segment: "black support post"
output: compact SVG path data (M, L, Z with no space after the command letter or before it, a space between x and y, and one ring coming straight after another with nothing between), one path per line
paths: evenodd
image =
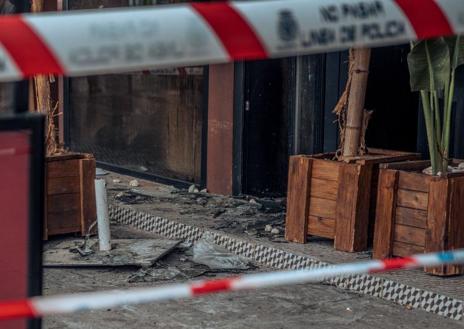
M14 100L14 109L16 113L28 112L29 104L29 80L24 80L15 83ZM13 2L15 6L16 13L25 13L30 11L30 4L29 0L17 0Z

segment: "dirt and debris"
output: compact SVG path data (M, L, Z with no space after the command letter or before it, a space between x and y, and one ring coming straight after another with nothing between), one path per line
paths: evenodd
M109 182L108 190L112 199L120 204L135 205L143 205L147 210L154 209L161 216L171 217L176 215L181 216L183 220L191 220L201 227L201 221L213 221L211 228L231 233L243 233L253 237L264 237L274 242L286 243L284 238L286 205L286 199L282 197L278 198L262 198L247 196L228 197L209 193L204 189L200 191L198 187L193 184L187 188L183 189L157 184L144 184L142 188L130 188L124 181L124 176L120 177L113 174L112 178ZM117 178L121 183L111 183ZM266 230L267 225L270 229Z
M44 329L100 329L199 328L260 328L291 328L295 329L313 327L330 329L339 328L423 328L430 327L463 328L462 323L420 311L410 310L410 304L405 307L371 297L343 291L331 286L315 284L301 285L215 295L189 300L182 300L156 304L136 305L107 310L48 317L44 320ZM142 183L143 189L131 189L128 185L128 178L111 174L109 188L110 200L117 204L129 204L134 195L149 197L145 201L137 200L133 208L153 213L166 218L180 218L187 224L208 228L221 228L224 232L246 234L277 242L284 237L285 199L267 199L253 198L256 202L251 202L249 197L229 198L201 192L189 193L187 189L178 189L163 185ZM219 277L270 270L252 264L248 270L217 270L194 262L193 243L183 242L151 267L140 269L132 267L92 269L82 268L45 268L44 291L45 295L64 293L139 287L148 287L211 277ZM112 225L112 235L114 239L141 238L161 238L154 234L119 225ZM120 191L132 197L127 199L115 198ZM249 208L250 215L238 215ZM112 182L112 178L122 180L117 184ZM276 236L272 233L273 228L280 231ZM52 240L46 244L57 243ZM306 245L297 245L302 248Z
M234 254L228 251L214 242L214 238L210 233L205 233L199 240L194 243L193 250L193 262L204 265L213 270L246 270L250 268L250 261L243 257Z
M118 239L111 241L112 249L109 251L100 251L98 245L98 239L91 239L85 244L90 251L84 253L80 252L83 240L71 238L46 248L44 252L44 266L49 267L95 267L102 266L106 267L123 266L133 266L150 267L159 259L174 249L180 242L176 240L160 239Z
M138 187L140 184L138 180L136 179L134 179L129 182L129 186L134 187Z
M91 254L83 256L76 252L76 246L81 246L84 240L71 237L57 237L50 241L46 242L44 250L44 268L61 268L65 269L78 268L85 272L84 268L113 268L116 275L122 272L126 273L126 279L128 283L143 282L154 282L184 280L194 279L201 276L210 277L223 274L240 273L257 270L258 266L246 258L237 256L215 244L212 237L206 235L194 244L186 241L170 240L148 233L120 225L111 225L112 235L116 239L112 241L113 250L109 252L98 252L98 240L92 238L87 245L93 250Z
M118 193L114 196L114 199L120 202L127 204L131 204L150 203L154 201L153 197L132 191L133 190L128 190L126 191L122 191Z
M453 328L463 328L463 323L423 312L411 310L410 304L404 307L374 298L340 290L330 286L314 284L300 285L227 294L212 295L195 299L127 306L120 308L46 317L43 321L43 329L113 329L190 328L226 328L230 329L247 328L286 328L301 329L310 327L330 329L341 328L436 328L440 327ZM192 261L193 256L192 243L182 242L172 252L156 262L153 267L139 270L132 267L87 269L89 268L44 268L44 295L114 289L141 288L205 278L230 276L238 273L264 271L269 270L264 268L251 268L245 271L210 270L207 266L196 264ZM113 225L112 236L117 239L138 238L142 239L159 238L159 236L120 225ZM46 245L52 245L60 241L50 240Z

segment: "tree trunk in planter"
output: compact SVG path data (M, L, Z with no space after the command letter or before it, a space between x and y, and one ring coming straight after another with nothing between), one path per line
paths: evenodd
M44 238L53 235L71 233L80 233L82 236L86 234L90 226L96 219L95 189L94 185L96 166L93 156L86 154L81 154L70 153L66 154L46 157L46 188Z
M361 137L364 115L364 105L367 86L371 49L369 48L359 48L357 49L351 49L350 54L352 58L350 61L350 75L351 75L347 101L346 122L344 129L343 148L342 153L343 157L354 157L359 155L359 149L361 145Z
M380 170L377 207L374 240L374 258L383 258L395 256L403 257L418 253L457 249L464 247L464 173L452 173L445 177L430 176L422 173L421 171L431 165L429 161L419 161L408 163L384 164ZM425 268L425 271L433 275L446 276L462 274L464 270L463 265L444 265L439 267ZM455 163L463 161L454 160Z
M335 154L331 153L310 156L298 155L290 158L287 203L286 230L286 239L294 242L305 243L308 235L314 235L334 239L334 245L337 250L353 252L366 250L368 243L368 239L372 234L373 227L370 214L375 208L375 193L377 189L377 172L379 163L419 159L420 155L415 153L410 153L370 149L371 154L344 162L331 160Z

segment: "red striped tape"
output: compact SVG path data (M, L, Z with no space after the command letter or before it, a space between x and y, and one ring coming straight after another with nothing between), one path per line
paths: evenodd
M192 285L191 290L191 291L194 296L197 295L207 294L211 293L222 292L231 290L232 282L233 284L234 279L233 279L227 278L229 279L224 279L214 280L198 284L196 284Z
M0 41L9 53L24 76L29 76L38 73L48 73L61 75L65 73L59 61L50 49L36 32L23 20L21 16L9 16L0 18Z
M266 50L256 33L246 20L233 8L227 3L192 3L191 5L203 18L209 25L215 33L229 54L232 60L260 59L268 57Z
M437 4L435 0L395 0L398 5L403 11L408 18L415 31L418 38L421 39L426 39L440 36L453 35L453 30L447 18L441 9Z
M30 301L26 300L20 300L16 301L11 301L3 303L0 303L0 320L8 320L22 318L33 318L37 316L37 314L33 306Z

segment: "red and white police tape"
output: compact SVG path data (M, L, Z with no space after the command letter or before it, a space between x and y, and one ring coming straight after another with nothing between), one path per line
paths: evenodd
M71 76L139 70L163 67L221 63L237 60L272 58L337 50L357 46L367 46L371 47L405 43L413 40L464 33L464 1L460 0L272 0L274 1L202 3L197 3L130 9L79 11L64 13L5 16L0 17L0 81L13 81L36 74L55 74Z
M446 264L452 264L464 263L464 249L452 251L417 255L411 257L372 261L331 266L312 270L281 271L275 272L254 274L237 277L163 286L150 288L140 288L128 290L120 290L62 295L46 297L35 297L25 300L0 302L0 320L41 317L50 315L72 313L87 310L101 309L126 305L190 298L202 295L214 293L254 289L312 282L320 282L331 278L368 273L375 273L403 269L411 269L426 266L431 267Z

